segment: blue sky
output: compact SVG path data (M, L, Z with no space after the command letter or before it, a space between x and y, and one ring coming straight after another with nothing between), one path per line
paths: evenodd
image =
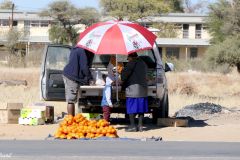
M12 2L16 5L19 10L39 10L43 9L50 3L54 1L55 0L12 0ZM93 7L98 8L98 6L99 0L68 0L73 4L80 8L89 7ZM0 0L0 3L4 1L5 0Z
M15 4L19 10L40 10L44 8L50 3L54 1L55 0L12 0ZM92 7L99 8L99 0L68 0L73 4L74 4L78 7L84 8L85 7ZM194 3L198 2L198 0L192 0L192 3ZM208 0L209 2L213 2L217 0ZM0 4L1 3L5 0L0 0Z

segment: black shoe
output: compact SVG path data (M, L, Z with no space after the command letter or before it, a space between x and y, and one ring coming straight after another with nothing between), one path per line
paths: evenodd
M127 132L136 132L137 131L136 127L130 127L125 130Z

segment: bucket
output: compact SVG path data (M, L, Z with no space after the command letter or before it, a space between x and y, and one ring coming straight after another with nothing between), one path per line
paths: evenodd
M44 122L52 124L54 121L54 107L52 106L46 106L46 121Z

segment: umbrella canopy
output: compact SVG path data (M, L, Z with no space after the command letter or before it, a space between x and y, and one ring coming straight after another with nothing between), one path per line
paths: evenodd
M93 25L89 27L83 32L80 35L80 39L76 46L78 46L88 50L96 54L119 54L126 55L135 52L143 50L151 49L157 37L151 32L147 29L138 24L127 21L108 21L106 22L100 22Z

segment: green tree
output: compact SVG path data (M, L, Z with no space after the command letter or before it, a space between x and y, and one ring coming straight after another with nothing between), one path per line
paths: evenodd
M183 12L184 11L183 7L182 0L173 0L169 1L169 2L172 9L171 13L172 12Z
M211 42L212 44L209 48L207 52L208 59L212 62L219 64L223 64L225 63L230 65L231 66L236 66L240 74L240 1L238 0L232 0L231 2L226 0L219 0L218 2L210 6L210 10L209 17L207 21L209 26L209 30L212 36Z
M94 23L98 22L100 17L100 16L99 12L94 8L88 7L87 8L79 9L79 14L81 18L79 22L88 26L92 25Z
M176 10L178 10L182 11L182 7L180 5L180 1L176 0L167 0L169 1L163 0L130 0L132 1L126 0L101 0L100 3L103 9L104 14L110 15L117 18L117 19L121 19L126 18L132 21L135 21L140 18L140 19L147 16L152 16L157 14L164 13Z
M161 38L176 38L178 33L178 30L174 24L166 23L153 23L153 25L151 25L155 28L157 28L161 31L159 32L158 32L157 36Z
M211 62L218 64L227 64L232 67L235 66L237 67L239 74L240 72L240 36L232 36L234 37L230 37L226 38L223 42L220 42L212 46L208 49L208 58L210 61Z
M226 36L227 38L228 33L225 33L224 30L225 27L224 22L229 20L227 18L229 13L228 8L230 7L230 3L228 1L224 0L220 0L220 1L216 3L209 6L209 11L210 9L209 16L207 19L207 23L209 27L209 33L210 33L212 37L211 42L212 43L222 42L223 41Z
M6 38L7 40L4 45L7 49L9 53L8 58L8 62L9 66L13 66L19 64L23 65L24 67L26 66L25 61L26 51L22 49L22 45L20 41L21 38L23 38L23 32L18 30L15 28L11 28L6 34Z
M54 22L51 26L51 28L49 31L50 36L50 40L51 40L57 43L66 44L70 44L68 43L75 44L77 41L78 36L77 32L77 28L73 26L80 23L86 23L84 24L89 25L97 21L98 21L99 15L96 9L90 8L79 9L77 8L67 0L58 0L60 1L55 1L49 5L47 9L42 11L39 16L48 16L53 18Z
M12 4L14 3L10 0L4 0L0 5L0 9L12 9Z
M22 32L21 32L16 29L10 29L6 35L7 41L5 44L5 45L8 49L10 54L15 55L16 53L16 46L19 42L19 41L22 36Z

